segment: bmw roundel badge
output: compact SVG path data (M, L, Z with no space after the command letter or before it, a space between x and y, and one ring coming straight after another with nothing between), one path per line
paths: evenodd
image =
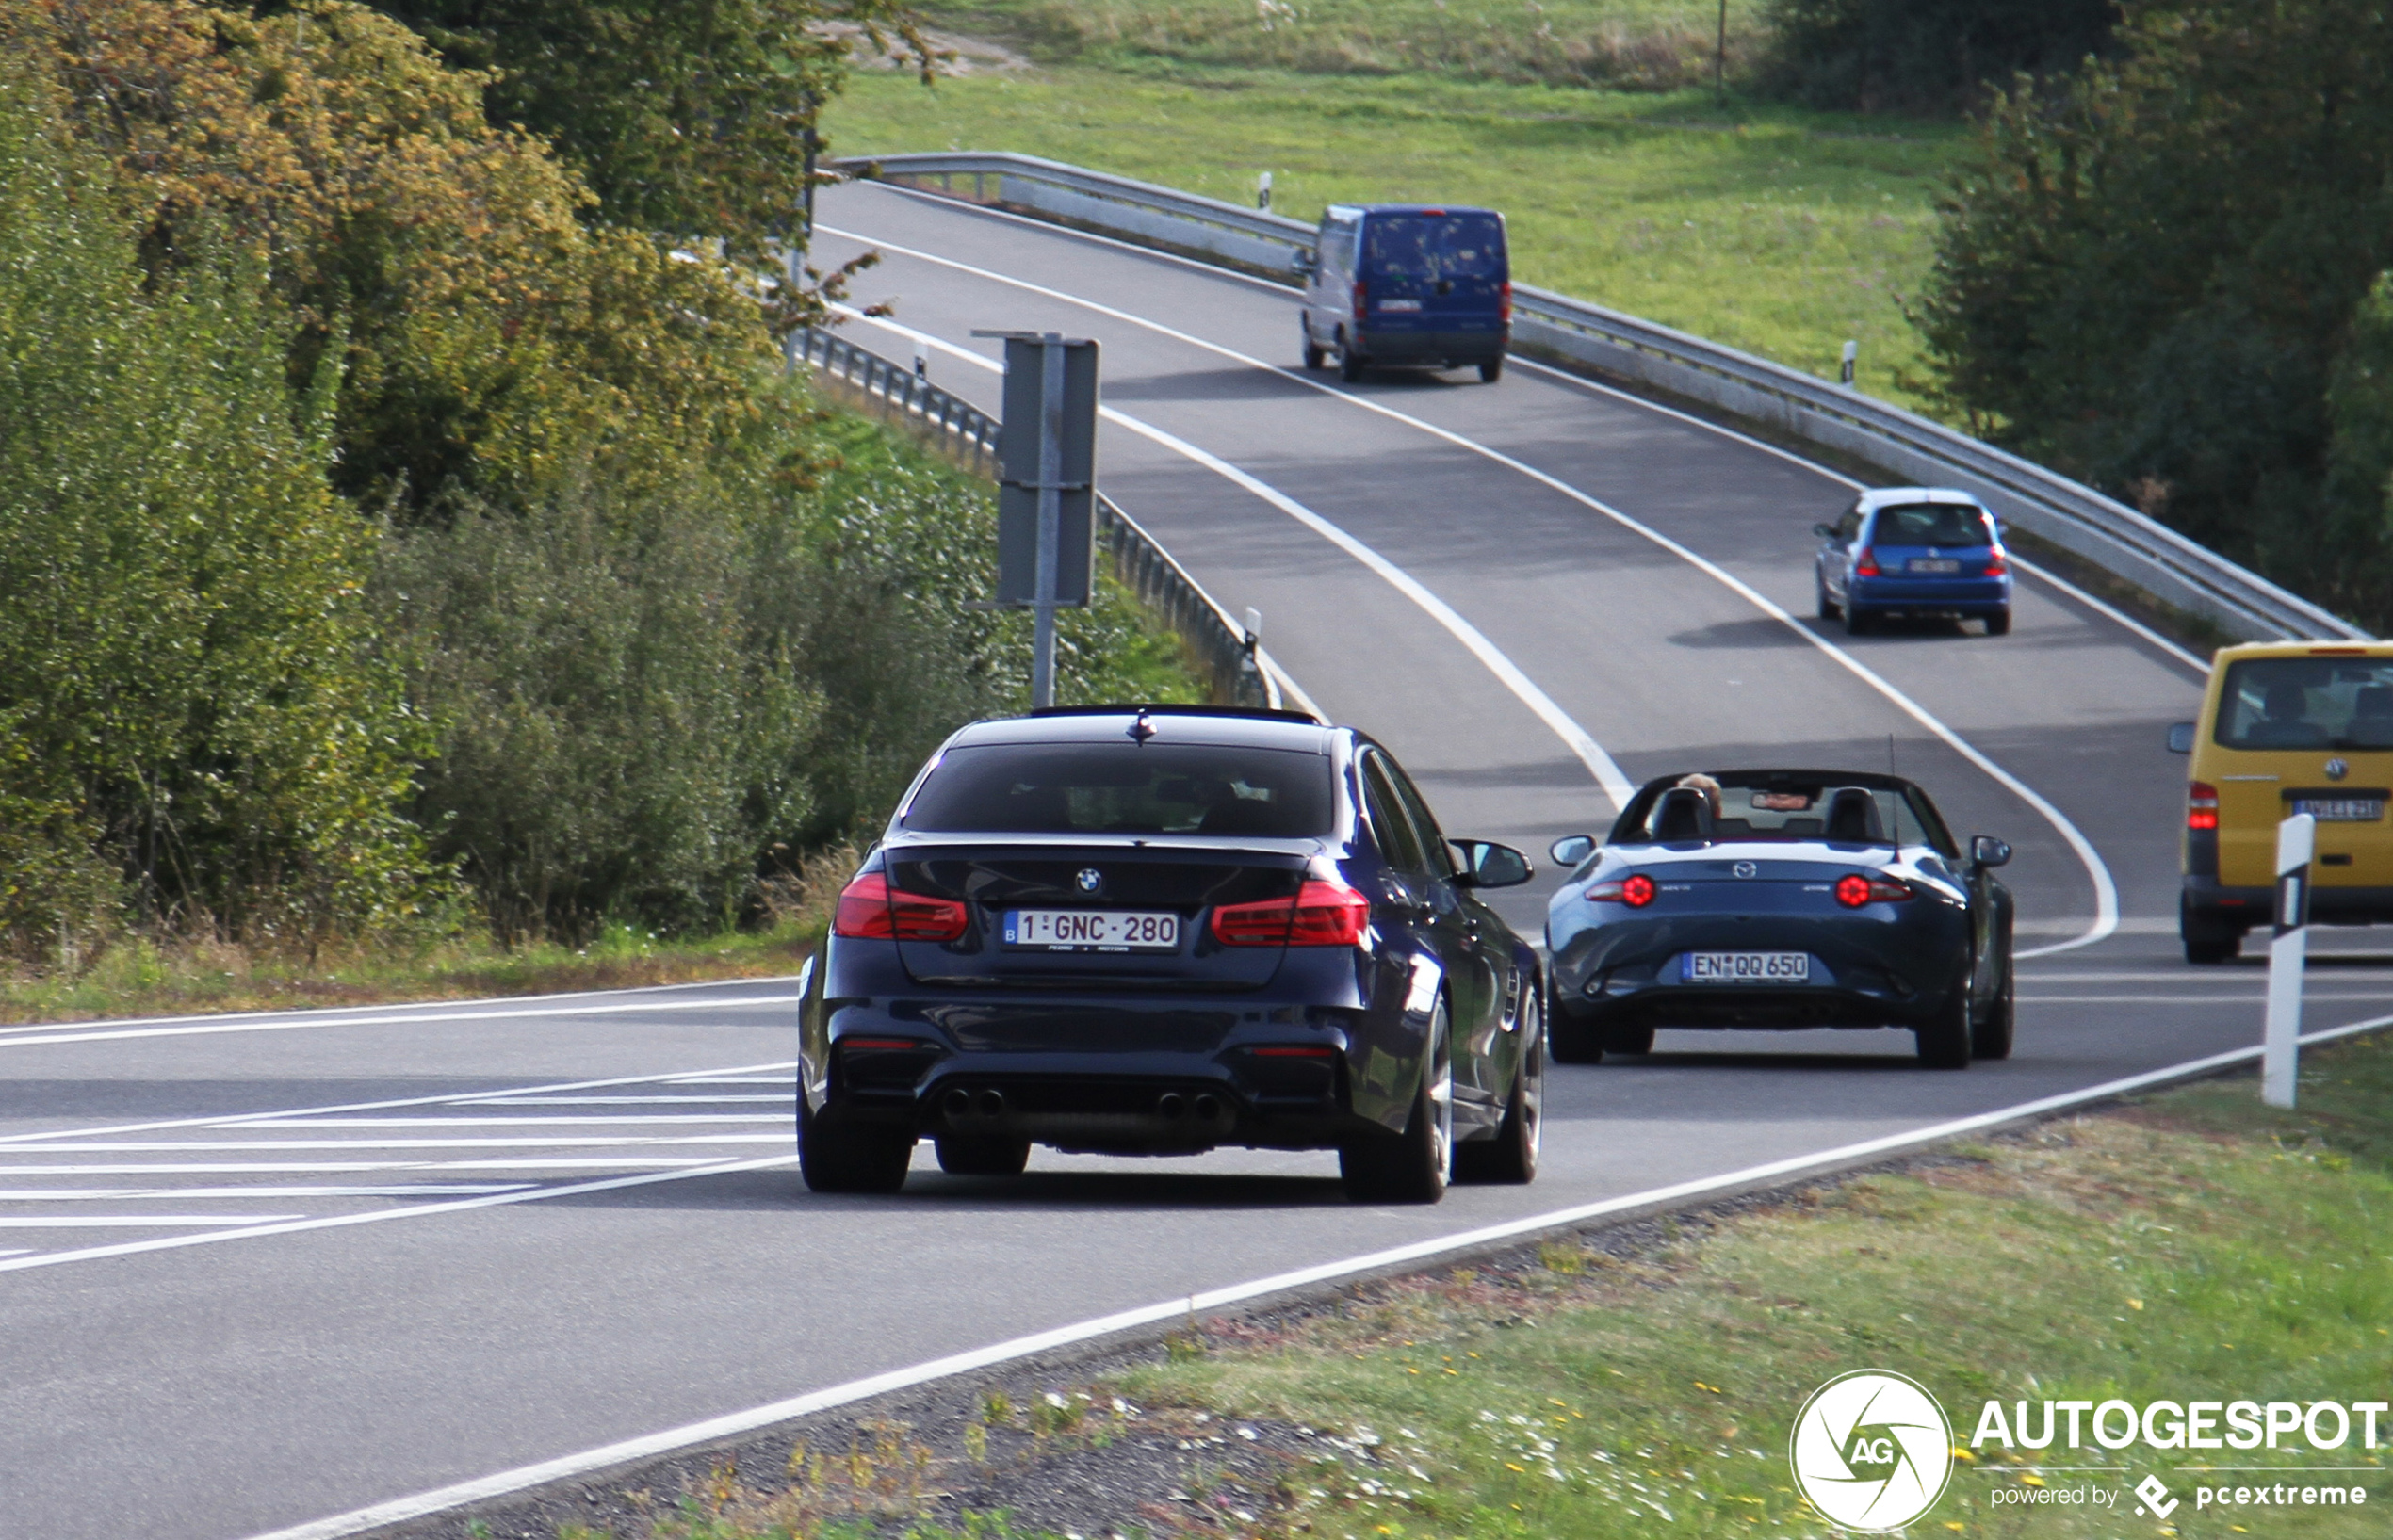
M1076 877L1076 884L1082 892L1093 895L1099 890L1102 881L1101 873L1095 867L1080 869Z

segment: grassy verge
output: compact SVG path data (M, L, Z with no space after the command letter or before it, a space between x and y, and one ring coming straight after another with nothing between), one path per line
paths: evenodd
M1098 1493L1137 1492L1136 1462L1103 1463L1139 1435L1180 1463L1161 1478L1162 1508L1120 1498L1109 1522L1067 1526L1081 1533L1381 1537L1820 1536L1827 1528L1793 1491L1784 1452L1794 1414L1814 1386L1864 1366L1909 1373L1939 1395L1964 1447L1984 1400L2383 1400L2393 1366L2393 1279L2382 1226L2393 1205L2393 1044L2374 1040L2309 1054L2298 1115L2262 1110L2249 1078L2205 1083L1755 1207L1596 1234L1479 1265L1356 1289L1335 1304L1209 1327L1096 1386L1034 1380L910 1425L872 1424L858 1464L816 1469L769 1499L728 1480L636 1532L667 1540L1063 1532L933 1501L936 1493L1087 1483ZM1971 1451L1942 1501L1908 1532L2073 1537L2383 1534L2393 1492L2381 1450L2313 1451L2296 1446L2247 1452ZM2359 1509L2196 1510L2195 1485L2264 1480L2359 1485L2369 1495ZM2110 1507L1997 1504L1997 1490L2132 1484L2158 1473L2181 1503L2167 1522L2135 1516L2131 1493ZM2302 1467L2300 1478L2189 1468L2203 1463ZM1256 1448L1278 1451L1276 1480L1253 1477ZM2035 1461L2124 1468L2093 1475L2036 1468Z
M1844 340L1860 342L1860 384L1872 395L1919 407L1920 345L1900 306L1920 282L1931 254L1935 194L1955 129L1949 125L1812 114L1733 99L1725 107L1701 89L1644 94L1410 74L1311 74L1137 55L1102 67L1081 64L949 78L929 89L890 73L859 78L827 114L837 151L849 155L957 148L1022 151L1234 200L1251 201L1258 171L1274 172L1276 209L1310 220L1330 201L1465 201L1504 208L1511 222L1517 276L1833 378Z

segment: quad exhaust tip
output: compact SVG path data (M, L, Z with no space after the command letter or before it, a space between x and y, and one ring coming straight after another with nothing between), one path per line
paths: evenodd
M1177 1093L1164 1093L1156 1103L1158 1113L1164 1118L1175 1121L1184 1116L1189 1108L1185 1097Z

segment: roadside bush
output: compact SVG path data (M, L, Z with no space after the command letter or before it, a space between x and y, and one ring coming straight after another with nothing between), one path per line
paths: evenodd
M1764 90L1816 108L1870 112L1948 113L1969 106L2015 75L2055 76L2110 50L2119 0L1767 0L1768 41L1760 77Z
M171 276L145 271L137 227L116 212L106 168L44 131L58 116L47 83L0 61L0 928L18 955L70 953L126 917L149 916L293 941L403 919L427 900L430 872L415 832L399 815L414 759L428 744L391 672L371 660L363 592L373 532L327 485L333 452L329 374L295 397L285 373L292 327L254 257L193 221Z
M1951 184L1932 279L1917 311L1946 399L2012 447L2120 494L2183 530L2381 631L2393 624L2393 538L2379 465L2384 458L2383 321L2362 304L2393 255L2393 21L2379 6L2356 0L2282 8L2263 0L2186 0L2140 11L2123 32L2127 57L2056 87L2020 83L1995 101Z

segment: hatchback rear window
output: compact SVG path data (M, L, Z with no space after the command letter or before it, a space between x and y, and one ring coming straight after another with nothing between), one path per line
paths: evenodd
M2223 685L2214 738L2221 746L2238 749L2393 749L2393 658L2350 658L2281 657L2247 659L2230 664Z
M1331 769L1327 757L1315 753L1212 745L1122 744L988 745L953 748L942 758L908 804L900 821L909 831L940 833L1078 835L1193 835L1297 838L1326 835L1332 823Z
M1494 214L1398 214L1371 216L1365 223L1367 269L1375 273L1390 273L1424 279L1460 278L1501 279L1506 268L1502 222Z
M1872 536L1873 543L1896 546L1981 546L1993 543L1983 511L1964 505L1922 504L1885 507L1878 511Z

